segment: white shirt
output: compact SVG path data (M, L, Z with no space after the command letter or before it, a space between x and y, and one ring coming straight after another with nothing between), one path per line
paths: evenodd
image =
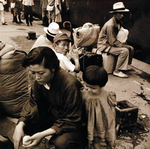
M28 6L33 6L34 5L34 1L32 0L23 0L22 4Z
M4 5L8 4L6 3L8 2L4 0L0 0L0 10L4 10Z
M60 67L67 71L69 71L73 72L75 68L75 65L71 63L71 62L67 57L62 54L58 53L55 52L60 62Z

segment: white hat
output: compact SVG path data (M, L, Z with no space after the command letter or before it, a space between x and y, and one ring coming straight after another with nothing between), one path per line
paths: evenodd
M123 3L124 2L116 2L118 3L114 3L113 6L113 10L109 12L111 13L118 12L129 12L129 9L126 9Z
M44 27L44 31L49 35L53 37L56 37L54 36L58 33L62 33L61 32L58 24L54 22L50 23L48 27Z

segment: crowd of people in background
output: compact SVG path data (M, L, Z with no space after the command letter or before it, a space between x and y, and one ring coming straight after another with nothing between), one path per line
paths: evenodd
M54 22L61 23L63 18L64 9L64 0L40 0L40 4L42 15L41 13L42 18L42 22L44 26L48 26L51 22ZM23 23L21 20L21 18L25 19L26 23L27 26L31 25L32 26L33 19L33 15L35 8L34 0L11 0L9 5L10 5L11 12L13 16L13 18L12 22L19 24ZM0 0L0 5L1 19L2 25L7 25L6 21L5 23L4 7L7 3L7 0ZM68 5L68 1L65 2L66 4L65 9L69 9Z

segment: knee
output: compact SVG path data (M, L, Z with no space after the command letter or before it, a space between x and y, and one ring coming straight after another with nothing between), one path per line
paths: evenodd
M121 54L124 56L128 56L129 54L129 50L126 48L122 48L122 50Z
M65 137L57 137L54 142L56 148L61 149L66 149L66 148L68 141Z
M129 52L134 53L134 49L131 45L130 50L131 51Z

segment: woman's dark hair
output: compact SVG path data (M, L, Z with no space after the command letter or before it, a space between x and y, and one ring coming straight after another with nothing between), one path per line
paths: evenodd
M103 67L100 67L96 65L90 65L92 66L88 66L85 70L84 72L83 70L83 80L87 83L91 85L99 85L100 87L104 87L106 84L108 80L108 75L106 71Z
M37 47L33 49L27 54L28 55L24 57L22 61L22 66L24 67L28 67L30 65L41 64L42 62L44 63L44 67L50 69L50 70L55 69L56 71L59 67L59 61L56 55L52 49L48 47Z

